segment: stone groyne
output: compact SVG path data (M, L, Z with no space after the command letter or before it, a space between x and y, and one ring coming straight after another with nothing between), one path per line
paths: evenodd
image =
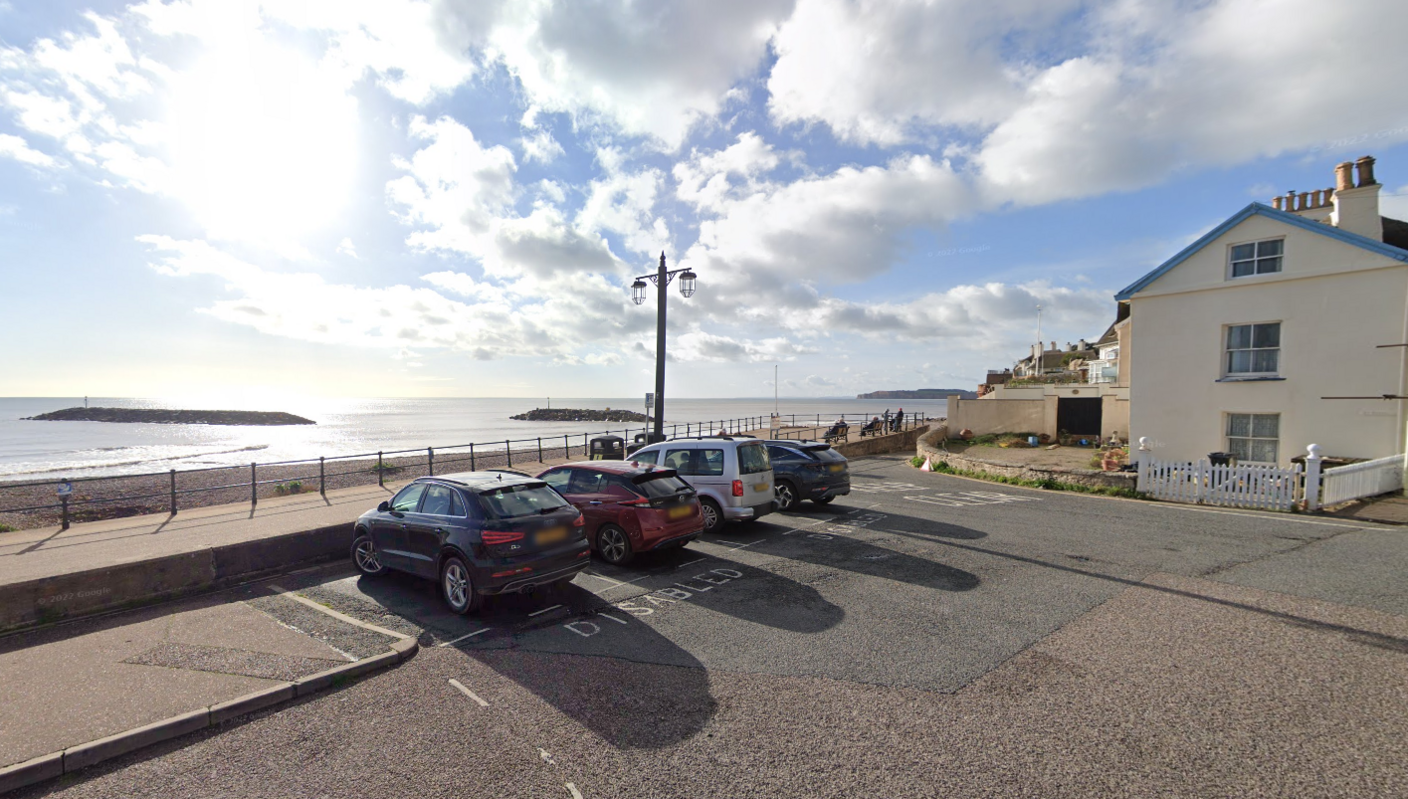
M215 410L140 409L134 408L75 407L24 418L24 420L51 421L89 421L115 423L178 424L248 426L313 425L315 421L283 412Z

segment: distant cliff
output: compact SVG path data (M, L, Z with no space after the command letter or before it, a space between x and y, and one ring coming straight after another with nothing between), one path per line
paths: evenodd
M125 408L75 407L24 418L28 420L55 421L89 421L118 423L187 424L247 426L312 425L314 421L284 412L209 410L142 409Z
M896 390L871 392L856 395L858 399L884 399L907 400L946 399L951 395L958 395L963 399L973 399L977 397L976 392L958 389L941 389Z

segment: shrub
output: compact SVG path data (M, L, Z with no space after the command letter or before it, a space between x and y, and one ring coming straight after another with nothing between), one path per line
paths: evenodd
M5 524L0 524L0 533L16 532L19 529Z

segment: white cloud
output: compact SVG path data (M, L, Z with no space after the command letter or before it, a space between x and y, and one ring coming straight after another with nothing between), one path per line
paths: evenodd
M347 255L355 259L358 257L356 251L355 246L350 237L344 237L341 241L336 249L337 253Z
M519 143L524 152L524 161L536 161L546 165L565 153L563 148L547 130L539 130L534 133L521 139Z
M57 164L52 157L42 152L32 149L22 137L6 134L0 134L0 157L7 157L28 165L39 167L52 167Z
M1006 62L1002 54L1028 32L1049 27L1075 4L1075 0L994 0L978 3L949 0L801 0L792 16L780 28L773 43L778 59L768 79L770 113L781 124L823 122L842 140L891 145L921 137L935 126L976 127L1000 123L1021 100L1023 64Z
M588 120L599 119L627 134L653 137L672 150L677 147L692 126L717 114L736 83L759 68L776 25L790 13L792 0L718 0L645 6L631 0L582 0L578 2L487 2L483 0L452 0L437 5L442 21L465 41L484 41L489 57L502 63L519 80L531 103L545 111L566 113Z
M627 249L641 254L669 250L670 234L666 221L654 213L657 196L663 176L659 170L647 168L634 172L624 170L624 157L620 151L609 148L598 150L598 160L605 168L605 176L590 183L587 197L574 222L583 230L598 232L604 230L619 233Z
M1408 139L1400 105L1383 99L1382 76L1408 73L1408 52L1398 45L1397 31L1408 27L1408 6L1398 3L1323 3L1312 0L1287 0L1274 6L1255 0L1221 0L1191 8L1175 0L1128 0L1097 12L1089 52L1036 73L1027 85L1023 103L988 134L975 158L993 198L1030 204L1148 186L1181 169L1230 164L1311 148L1363 132L1398 128L1397 141ZM1311 59L1286 61L1286 53L1314 53Z

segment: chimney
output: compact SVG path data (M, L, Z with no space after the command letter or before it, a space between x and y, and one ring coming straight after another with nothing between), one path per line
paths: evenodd
M1336 189L1333 194L1333 210L1329 217L1330 223L1343 230L1365 236L1376 241L1383 241L1382 220L1379 209L1379 199L1380 185L1375 181L1373 170L1375 159L1370 156L1363 156L1353 163L1344 162L1336 166ZM1358 170L1357 184L1352 181L1351 170Z

